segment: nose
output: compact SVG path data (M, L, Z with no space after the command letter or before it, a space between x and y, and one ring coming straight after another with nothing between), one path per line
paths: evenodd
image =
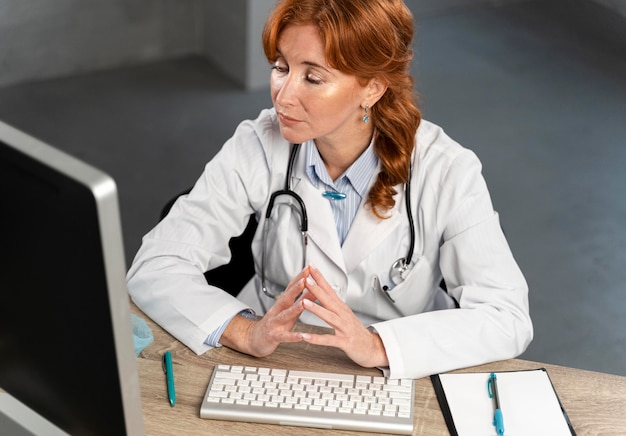
M293 74L287 73L286 75L276 80L274 85L275 89L275 103L282 107L287 107L293 105L297 99L298 91L298 86L296 78Z

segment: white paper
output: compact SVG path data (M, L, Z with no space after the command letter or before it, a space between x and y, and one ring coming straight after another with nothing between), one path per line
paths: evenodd
M531 371L505 372L496 372L499 397L504 422L505 436L549 435L554 436L572 436L555 392L547 374L544 370L533 370ZM494 402L488 393L488 381L490 373L464 373L462 374L443 374L439 375L457 431L460 436L492 436L497 435L493 422L494 410Z

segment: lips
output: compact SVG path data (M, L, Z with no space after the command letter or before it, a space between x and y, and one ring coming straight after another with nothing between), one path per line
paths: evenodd
M297 119L292 118L284 114L279 112L278 116L280 123L286 126L293 126L299 124L301 121Z

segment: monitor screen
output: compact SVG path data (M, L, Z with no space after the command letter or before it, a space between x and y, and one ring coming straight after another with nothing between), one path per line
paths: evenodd
M133 345L129 302L125 281L125 263L116 185L106 174L20 131L0 122L0 281L0 389L57 427L70 434L103 435L144 434L137 371Z

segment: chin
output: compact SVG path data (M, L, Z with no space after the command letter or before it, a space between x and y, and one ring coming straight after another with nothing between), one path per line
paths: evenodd
M281 126L280 129L281 136L287 141L294 144L297 143L303 143L313 138L311 138L305 135L297 133L290 129Z

